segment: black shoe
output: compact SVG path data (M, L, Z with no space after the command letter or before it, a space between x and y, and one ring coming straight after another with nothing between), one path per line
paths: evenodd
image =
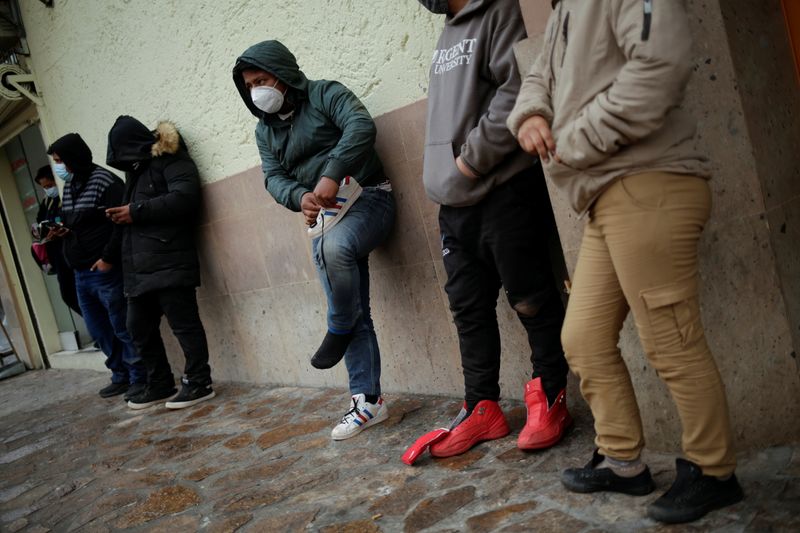
M129 386L127 391L123 397L123 401L127 402L129 400L133 397L138 395L142 393L146 388L146 383L137 383Z
M192 406L203 401L208 400L215 397L215 393L210 385L201 385L191 384L183 378L181 391L176 396L166 403L166 407L170 409L180 409Z
M595 449L592 459L582 468L574 468L566 469L561 476L562 484L571 492L586 493L603 491L616 492L632 495L645 495L651 493L655 487L649 468L645 467L644 471L634 477L628 478L617 475L609 468L595 468L606 458Z
M103 398L107 398L119 395L124 393L129 390L129 385L126 383L112 383L99 391L99 395Z
M676 462L677 477L669 490L649 506L647 512L648 516L655 520L669 524L690 522L698 519L711 511L735 504L744 498L744 494L734 474L724 481L712 476L703 475L701 468L692 462L678 458Z
M353 333L341 334L335 334L328 331L320 347L311 359L311 365L318 369L327 369L331 368L341 361L353 337Z
M129 399L127 403L128 407L135 410L143 409L159 403L163 402L173 396L178 390L174 387L152 387L148 385L143 392Z

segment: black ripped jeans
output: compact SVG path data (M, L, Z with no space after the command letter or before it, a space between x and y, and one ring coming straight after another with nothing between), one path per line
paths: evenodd
M548 248L548 235L538 210L541 203L536 197L544 189L533 180L544 180L541 167L537 165L495 188L478 204L466 207L441 206L439 214L443 259L448 279L445 287L458 333L465 384L465 399L470 406L484 399L497 401L500 396L499 378L501 346L496 310L499 288L503 286L510 304L515 310L528 335L534 377L541 377L547 397L554 397L565 386L568 367L560 341L564 310L550 264Z

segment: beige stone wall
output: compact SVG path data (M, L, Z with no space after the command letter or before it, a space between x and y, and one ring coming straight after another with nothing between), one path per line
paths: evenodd
M723 19L727 28L734 70L748 131L752 140L752 151L764 200L766 221L769 229L771 247L778 270L783 297L786 305L795 347L793 358L800 372L800 358L797 353L800 349L800 89L793 65L793 59L779 0L752 2L745 0L730 0L720 3Z

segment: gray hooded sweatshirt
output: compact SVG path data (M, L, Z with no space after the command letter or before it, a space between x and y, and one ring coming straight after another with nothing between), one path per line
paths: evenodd
M456 207L473 205L481 201L489 191L535 163L536 159L524 153L504 123L514 105L520 86L520 80L512 45L527 37L518 0L471 0L456 16L448 15L432 59L430 80L423 178L427 194L435 203ZM468 178L458 170L454 160L459 156L479 177Z

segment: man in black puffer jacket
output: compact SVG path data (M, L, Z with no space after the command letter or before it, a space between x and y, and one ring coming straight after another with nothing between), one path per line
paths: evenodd
M199 264L196 251L195 232L198 222L201 199L198 171L174 125L168 122L160 122L153 133L131 116L120 116L109 133L107 164L126 173L126 186L122 207L108 209L105 214L122 229L122 260L125 294L128 298L128 329L147 368L148 384L146 391L128 400L128 407L142 409L168 399L175 393L175 384L159 329L161 316L165 315L184 352L186 363L180 394L166 402L166 407L174 409L184 408L214 397L206 336L199 315L195 291L200 284Z

